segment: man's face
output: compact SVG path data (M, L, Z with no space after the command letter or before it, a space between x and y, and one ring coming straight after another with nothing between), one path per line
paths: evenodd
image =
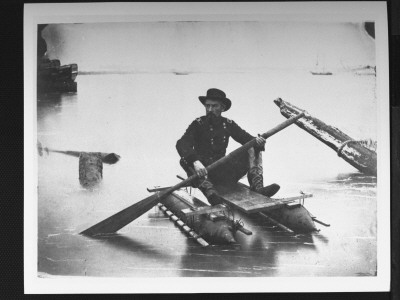
M213 115L217 117L221 116L221 114L224 110L224 106L223 105L220 101L216 100L206 99L208 100L205 100L204 104L206 111L206 115L209 116Z

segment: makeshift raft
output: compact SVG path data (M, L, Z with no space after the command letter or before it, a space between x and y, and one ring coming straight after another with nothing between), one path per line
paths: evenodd
M279 98L273 101L280 109L281 114L287 118L297 115L304 112L305 116L295 122L296 125L309 133L335 151L339 157L343 159L361 172L365 174L376 176L377 174L377 153L374 151L362 145L360 141L355 140L341 131L337 128L326 124L320 120L312 116L303 110Z
M192 238L193 238L203 246L210 244L225 244L236 243L235 236L236 232L239 231L250 236L252 232L245 228L242 222L234 219L235 211L242 212L246 214L255 214L284 230L291 233L311 233L317 231L314 221L328 227L329 225L316 219L300 202L313 195L308 194L287 198L270 198L252 191L244 184L238 183L237 185L231 186L216 186L219 194L226 203L222 205L210 206L191 195L184 189L179 190L174 192L165 199L162 204L158 204L159 208L176 224ZM165 188L147 189L152 192L160 191Z

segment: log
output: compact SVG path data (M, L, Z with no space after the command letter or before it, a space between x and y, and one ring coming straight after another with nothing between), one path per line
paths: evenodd
M273 101L280 109L281 114L287 118L290 118L304 112L306 116L296 121L295 124L322 142L335 151L337 155L364 174L376 176L377 174L377 153L361 144L360 141L355 140L337 128L329 125L312 116L305 111L279 98Z
M79 159L79 181L82 186L86 188L90 188L93 187L101 182L103 177L103 168L102 159L100 155L95 153L89 153L81 152Z

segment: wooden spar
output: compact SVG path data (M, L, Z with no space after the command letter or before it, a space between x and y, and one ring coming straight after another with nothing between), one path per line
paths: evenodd
M322 225L326 227L330 227L330 224L325 223L317 219L315 218L317 217L312 217L312 219L313 221Z
M193 175L188 178L180 182L174 186L159 192L136 203L113 215L80 233L91 236L97 234L114 233L139 217L149 210L159 202L160 202L173 192L181 188L189 185L193 181L199 178L197 175ZM256 138L253 139L230 153L226 156L213 163L206 168L208 172L214 169L254 146L256 143ZM266 139L292 124L305 115L301 113L296 116L285 121L263 134L262 136Z
M295 124L312 135L332 149L343 159L361 172L370 175L377 176L377 155L375 151L370 150L341 131L337 128L326 124L320 120L306 113L304 118L295 122ZM290 118L299 114L300 113L305 113L305 111L279 98L273 101L280 109L281 114L287 118Z
M80 158L81 153L86 153L95 155L99 155L101 158L103 163L110 164L114 164L119 161L121 157L118 155L114 153L91 152L75 151L70 151L68 150L66 151L51 149L47 147L42 147L41 143L39 141L38 144L38 148L40 156L42 156L43 150L48 154L49 152L58 153L64 154Z
M264 213L260 212L258 214L265 218L270 222L284 230L290 233L294 233L294 231L277 221L273 218Z

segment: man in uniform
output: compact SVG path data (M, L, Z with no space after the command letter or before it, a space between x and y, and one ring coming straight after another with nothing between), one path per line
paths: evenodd
M223 202L214 187L214 184L222 184L227 185L234 184L247 173L250 189L269 197L275 194L280 189L279 185L273 184L263 187L263 177L262 158L261 153L264 149L265 143L265 139L259 135L256 139L257 145L246 152L233 161L228 162L207 174L206 166L207 166L225 156L230 136L242 145L255 138L240 127L233 121L221 116L222 112L229 110L231 106L231 102L226 96L224 92L216 88L212 88L207 91L206 96L200 96L199 99L206 109L206 115L198 118L191 123L182 137L177 142L176 147L178 152L181 157L180 164L189 176L196 174L201 178L193 185L200 189L212 206Z

